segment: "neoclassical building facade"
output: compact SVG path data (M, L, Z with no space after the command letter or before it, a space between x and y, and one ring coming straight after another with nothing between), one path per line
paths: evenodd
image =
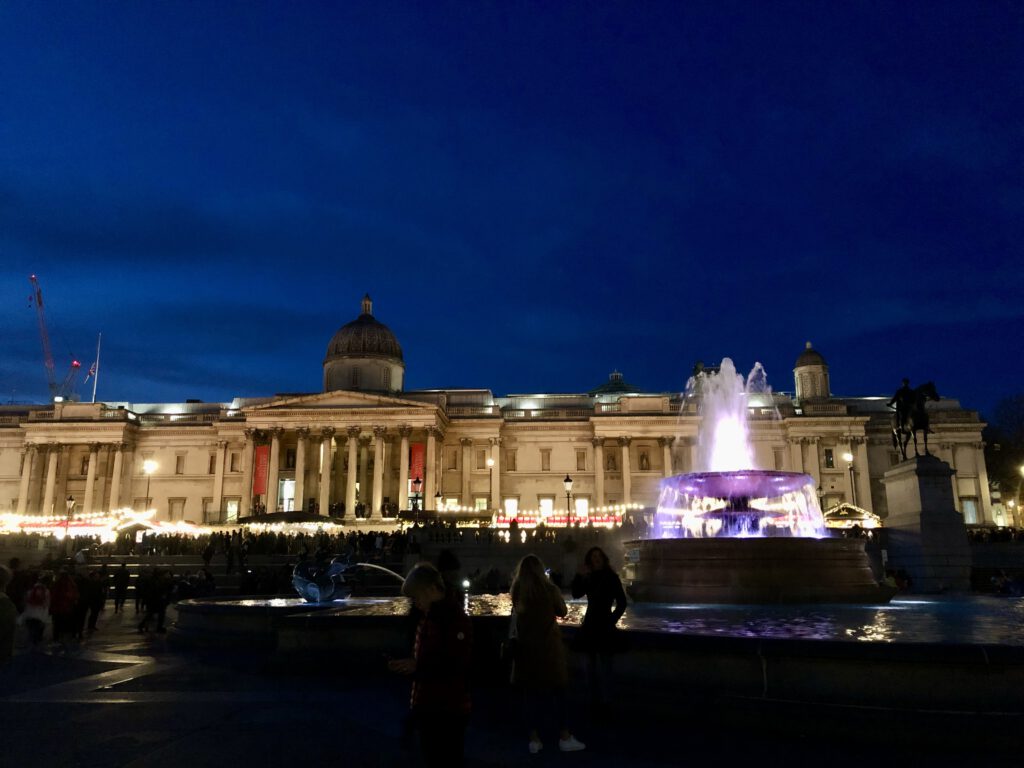
M333 335L323 363L323 392L234 400L229 403L65 403L0 407L0 512L63 515L69 496L78 515L127 507L156 509L159 519L228 524L270 511L297 511L374 522L406 509L491 511L500 518L542 516L555 523L569 516L599 516L620 505L656 506L661 477L696 468L700 397L637 391L617 372L589 393L496 396L487 389L405 390L403 350L392 332L374 317L368 295L359 316ZM750 396L749 411L756 462L760 468L806 472L814 477L824 508L847 502L887 517L883 475L899 460L890 439L888 397L833 397L825 358L808 344L794 365L794 393ZM931 404L931 450L954 468L953 497L967 524L1012 524L993 516L978 415L951 399Z

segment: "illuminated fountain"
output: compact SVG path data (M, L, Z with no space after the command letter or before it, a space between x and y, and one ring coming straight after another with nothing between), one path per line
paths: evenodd
M759 363L744 382L729 358L724 359L718 373L700 373L689 382L686 396L699 398L702 417L697 446L700 471L671 477L663 480L651 538L627 543L627 572L633 595L638 600L660 602L742 603L885 602L893 595L875 581L862 539L829 539L811 475L756 468L748 430L748 412L755 399L761 407L771 407L772 399Z

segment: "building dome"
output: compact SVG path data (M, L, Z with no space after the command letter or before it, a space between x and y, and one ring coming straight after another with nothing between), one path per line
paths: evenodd
M403 361L403 351L392 330L372 316L372 301L367 293L362 302L362 313L355 319L341 327L332 338L327 348L327 360L344 355L353 356L372 356L392 358Z
M361 314L355 319L341 327L330 340L324 362L324 390L329 391L341 389L379 391L401 391L404 374L404 360L401 346L394 334L387 326L372 316L372 299L368 294L363 297Z
M795 363L796 368L807 366L814 366L818 365L823 366L827 364L823 356L817 350L813 349L810 341L807 341L805 348Z
M827 399L831 397L828 366L823 356L817 351L812 348L811 342L807 340L805 349L797 359L794 369L795 395L798 401Z
M624 381L623 376L619 371L615 370L609 375L609 380L587 393L591 396L596 396L627 393L637 393L641 391L634 386Z

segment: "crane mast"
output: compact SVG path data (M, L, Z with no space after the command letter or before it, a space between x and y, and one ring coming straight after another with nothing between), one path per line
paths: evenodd
M57 383L55 375L55 368L46 321L42 291L37 276L33 274L28 277L33 288L33 293L29 298L30 304L34 302L36 309L48 386L51 399L59 397L65 399L69 397L73 388L74 382L80 368L80 362L73 359L67 374L61 383Z
M30 299L34 299L43 351L48 386L51 398L57 396L58 388L55 378L55 369L45 317L44 306L41 287L35 274L28 277L33 287L33 295Z

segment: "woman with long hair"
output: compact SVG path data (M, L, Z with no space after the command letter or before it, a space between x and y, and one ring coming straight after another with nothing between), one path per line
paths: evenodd
M543 747L539 732L540 724L549 719L557 722L559 729L559 749L564 752L583 750L585 746L572 735L568 727L565 700L565 691L568 681L566 653L557 619L567 614L567 607L559 589L548 578L542 561L536 555L527 555L519 563L514 573L511 594L517 641L511 681L523 691L525 723L529 731L529 752L536 755ZM543 717L546 708L552 710L548 718Z

